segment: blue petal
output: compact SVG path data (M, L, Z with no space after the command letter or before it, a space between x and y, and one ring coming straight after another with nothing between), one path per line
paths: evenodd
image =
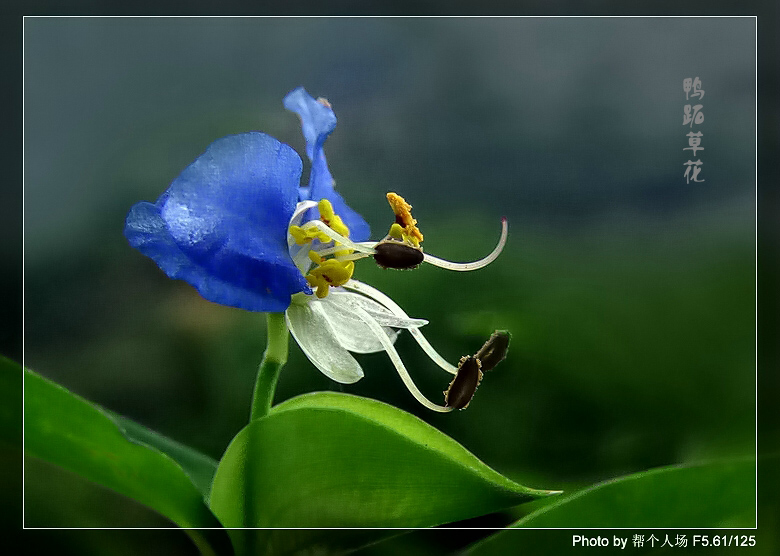
M328 135L334 130L337 122L335 114L330 107L316 100L306 92L303 87L298 87L286 95L283 100L285 108L300 115L302 123L302 130L306 143L306 151L310 160L314 161L314 153L316 149L321 150L323 144Z
M217 303L254 311L281 312L288 307L292 293L309 290L305 280L289 257L286 240L288 223L296 205L302 164L297 154L288 146L263 133L253 132L223 138L212 143L205 152L181 173L155 204L143 202L134 205L127 218L125 234L131 245L154 260L169 277L188 281L204 298Z
M316 100L306 92L303 87L299 87L287 94L284 99L284 106L289 110L298 114L301 119L303 133L306 140L306 150L312 165L307 197L313 200L328 199L332 204L336 213L350 229L350 238L356 241L367 241L370 236L370 228L366 221L355 211L348 206L344 200L334 189L334 181L328 168L324 152L323 145L328 136L336 126L336 116L328 104Z

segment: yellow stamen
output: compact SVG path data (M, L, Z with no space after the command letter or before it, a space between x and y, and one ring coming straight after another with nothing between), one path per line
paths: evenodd
M311 249L308 253L309 258L313 263L318 265L322 263L324 260L321 256Z
M306 278L308 283L313 287L317 287L316 294L319 299L327 296L330 286L338 287L343 285L350 280L354 272L354 261L341 261L334 259L328 259L320 262L318 266L310 271Z
M336 259L328 259L323 262L309 273L316 277L321 276L330 284L336 286L340 286L347 282L351 277L354 271L354 261L340 261Z
M403 228L402 237L410 242L416 247L423 241L423 235L417 227L417 221L412 217L411 212L412 206L405 201L401 196L389 191L387 194L387 199L396 217L396 223Z
M318 202L318 207L320 214L320 220L336 232L345 237L349 237L349 230L340 217L336 215L329 200L323 199Z
M312 240L306 232L301 227L293 225L294 226L290 226L289 231L290 234L298 245L302 245Z
M331 221L329 225L334 231L343 236L349 238L349 229L343 222L341 218L336 214L334 220Z
M327 243L332 240L325 234L321 232L315 227L302 228L294 225L289 228L290 234L298 245L303 245L310 242L315 239L317 239L323 243Z
M393 223L389 231L388 235L393 238L399 240L403 240L403 227L397 223Z
M320 218L324 223L329 224L329 221L335 218L335 213L334 213L332 205L329 200L325 199L321 199L318 203L318 207L320 214Z
M309 259L316 266L310 270L306 276L307 283L314 289L318 299L328 296L330 286L338 287L343 285L350 280L354 272L354 262L350 260L327 259L319 254L317 250L311 249L307 254ZM316 239L325 244L332 243L337 248L343 245L333 240L310 222L301 226L290 226L289 233L298 245L309 243ZM340 235L345 237L349 237L349 230L340 217L334 212L332 204L327 199L323 199L318 202L318 209L320 213L320 220L327 226ZM333 252L334 257L344 257L353 253L352 249L344 247Z

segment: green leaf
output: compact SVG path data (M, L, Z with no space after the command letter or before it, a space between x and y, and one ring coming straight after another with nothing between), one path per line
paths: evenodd
M219 465L212 488L211 508L227 527L426 527L473 517L548 495L553 492L527 488L512 481L490 468L456 442L412 415L377 401L338 393L313 393L292 399L274 408L268 416L252 422L234 438ZM332 534L317 538L297 536L295 546L275 546L275 550L293 550L316 543L332 547L338 542ZM252 552L249 542L274 542L269 532L261 540L241 539L245 552Z
M178 451L179 460L194 460L193 451L135 424L123 419L120 426L109 413L29 370L24 370L24 429L25 451L32 456L57 465L145 504L184 528L207 527L220 528L221 524L206 506L203 495L183 467L171 457L152 446L165 446L168 453ZM229 539L224 530L200 531L189 529L188 533L204 555L231 552ZM21 368L5 359L2 363L2 374L21 373ZM202 480L202 458L200 471L193 473ZM191 473L198 466L188 465Z
M114 421L124 436L132 442L154 448L166 454L178 463L204 498L208 497L212 480L217 468L217 461L187 446L160 434L124 417L112 413L106 412L109 417Z
M756 520L756 460L745 459L694 465L687 467L666 467L629 475L596 485L562 498L530 514L513 524L513 528L660 528L677 529L681 528L754 527ZM539 539L505 529L472 547L467 554L476 555L509 554L521 553Z

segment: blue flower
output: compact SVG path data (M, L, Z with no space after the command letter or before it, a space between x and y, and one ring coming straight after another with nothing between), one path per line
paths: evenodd
M371 256L385 268L412 268L423 262L461 272L484 267L498 257L507 239L507 221L502 221L502 236L493 252L479 261L455 264L422 252L423 236L407 202L394 192L386 195L396 217L386 237L378 242L368 242L370 231L366 222L336 193L322 146L337 122L328 101L313 98L301 87L284 97L285 107L299 114L312 167L308 186L300 187L302 163L294 149L261 132L242 133L217 140L173 181L155 203L141 202L133 206L126 219L125 234L131 245L155 261L169 277L188 281L204 298L217 303L258 312L284 312L288 329L311 362L328 377L340 383L353 383L363 377L363 370L351 353L387 352L404 383L417 400L431 410L447 412L454 408L447 403L444 407L429 401L416 387L393 345L400 331L406 329L440 368L457 376L465 358L455 367L435 351L419 330L427 321L410 317L384 293L352 278L356 260ZM472 362L470 380L465 380L472 396L481 376L478 363L475 383ZM461 386L457 386L458 408L467 405Z
M300 115L312 169L308 187L299 187L303 163L292 148L263 133L251 132L225 137L216 141L175 179L155 203L141 202L133 206L126 220L125 234L131 245L155 261L170 278L186 280L206 299L220 304L260 312L281 312L288 308L292 294L310 291L305 278L294 264L288 252L287 235L289 222L299 201L329 199L357 241L368 240L370 228L360 215L347 206L342 197L335 191L322 146L336 124L336 117L327 102L315 100L301 87L288 94L284 101L286 107Z

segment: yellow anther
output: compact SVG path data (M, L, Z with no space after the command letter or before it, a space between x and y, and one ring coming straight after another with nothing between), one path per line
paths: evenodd
M335 218L331 221L329 225L334 231L343 236L349 238L349 229L343 222L341 218L337 215L335 215Z
M403 227L397 223L393 223L389 231L388 235L393 238L399 240L403 240Z
M311 241L312 239L303 228L294 225L289 227L289 233L293 238L296 244L301 245Z
M315 291L316 295L319 299L321 299L327 296L329 292L329 287L330 287L328 283L324 281L323 281L317 286L316 293Z
M302 229L304 233L306 238L305 243L317 238L320 242L325 243L332 241L329 236L322 232L315 226L311 225L311 223L306 223Z
M319 299L324 297L328 294L329 288L329 284L321 274L316 275L309 273L306 277L307 282L311 287L315 289L315 293Z
M318 207L320 215L321 220L327 224L329 224L330 220L334 219L335 215L332 205L328 199L321 199L318 203Z
M401 196L389 191L387 194L387 199L396 217L396 223L403 228L404 236L408 238L412 244L419 247L419 243L423 241L423 235L416 226L417 222L411 215L412 206L407 203Z
M343 275L339 279L339 283L335 285L343 285L351 279L354 273L354 268L355 266L353 261L345 261L347 262L340 261L343 266Z
M316 268L309 272L316 277L321 276L330 284L336 286L341 286L351 278L354 271L354 261L341 261L334 259L328 259L323 262Z
M314 239L317 239L323 243L327 243L332 240L325 234L317 229L317 227L305 225L303 228L298 226L290 226L289 232L296 244L303 245L310 242Z
M341 286L351 279L354 272L354 262L350 260L345 261L335 258L327 259L314 250L309 250L307 254L309 258L316 266L305 276L308 283L314 289L318 298L326 297L331 286ZM318 228L314 222L307 222L303 227L295 226L290 226L290 234L299 245L309 242L316 238L324 244L332 242L335 247L341 247L340 243L332 239ZM323 199L318 202L319 218L324 224L337 233L345 237L349 237L349 230L340 217L334 213L332 204L327 199ZM346 248L334 250L333 254L336 258L352 254L353 250Z
M340 217L336 215L329 200L323 199L318 202L318 207L320 214L320 220L336 232L345 237L349 237L349 230Z
M351 279L354 272L354 261L341 261L334 259L328 259L320 262L316 268L312 269L306 277L308 283L313 287L317 287L316 294L319 298L323 298L328 294L329 286L341 286ZM310 258L314 259L312 256L310 251Z

